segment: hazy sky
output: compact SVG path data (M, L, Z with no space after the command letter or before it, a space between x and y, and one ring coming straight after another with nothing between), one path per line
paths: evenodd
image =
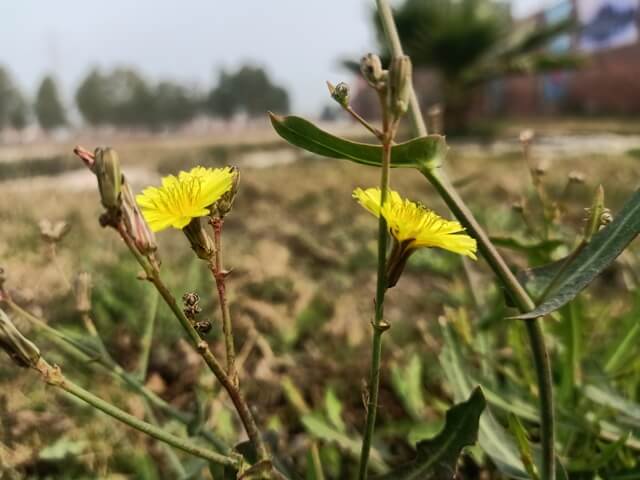
M85 72L92 66L133 65L150 79L170 78L208 89L216 80L218 67L234 68L247 60L266 67L274 79L289 90L295 111L315 114L327 101L324 80L340 81L347 74L338 66L339 58L357 58L375 46L369 19L374 0L134 0L0 0L0 63L7 66L29 95L33 94L43 74L51 71L58 77L68 101ZM521 15L553 0L513 0L514 14Z

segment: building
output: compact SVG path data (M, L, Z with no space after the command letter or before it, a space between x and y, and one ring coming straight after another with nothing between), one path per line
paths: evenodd
M560 36L547 48L556 53L571 52L583 55L586 60L584 67L574 71L561 71L538 75L517 75L495 80L484 86L480 95L478 109L485 114L492 114L524 116L549 113L606 114L640 114L640 0L562 0L561 2L522 21L519 26L549 24L571 18L575 19L579 26L574 33Z

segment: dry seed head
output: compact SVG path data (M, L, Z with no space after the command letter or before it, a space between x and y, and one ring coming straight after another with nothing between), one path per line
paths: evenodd
M577 171L571 171L568 176L568 180L570 183L583 184L585 181L585 175L583 172Z
M36 366L40 358L40 352L36 345L22 335L14 325L4 311L0 310L0 348L6 351L7 353L18 366L26 368Z
M68 233L71 228L69 224L63 221L60 221L53 223L47 219L42 219L38 224L42 238L48 242L54 243L59 241Z
M370 53L361 58L360 69L363 76L369 85L377 90L379 90L383 88L385 84L387 73L382 67L381 61L378 55Z
M88 313L91 309L91 298L92 282L91 275L87 272L82 272L76 277L75 289L76 310L81 313Z
M526 144L530 143L533 139L535 135L534 131L531 129L526 129L520 132L519 138L520 142Z

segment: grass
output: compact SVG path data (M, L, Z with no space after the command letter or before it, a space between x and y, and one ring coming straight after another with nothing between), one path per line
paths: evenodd
M126 169L143 167L150 178L202 162L208 165L239 162L242 172L241 189L225 228L226 264L234 269L228 281L240 352L244 348L243 388L262 425L274 425L284 454L303 472L307 461L303 450L308 438L279 386L283 374L289 375L327 428L354 439L363 425L362 381L367 375L369 325L374 282L376 221L351 199L352 188L376 185L377 170L318 158L298 158L294 164L241 168L246 157L264 151L266 160L292 152L267 139L254 146L226 147L201 143L190 145L116 144ZM448 318L470 371L501 395L535 404L527 379L531 376L529 357L518 326L504 322L502 297L481 260L472 266L481 305L475 307L458 258L439 252L426 251L414 256L398 287L389 291L385 314L391 325L383 368L379 430L390 447L382 452L390 464L410 458L417 431L432 431L453 399L452 380L440 370L438 356L447 346L437 320L442 314ZM61 273L44 254L36 222L42 218L67 220L73 227L58 249L60 269L68 276L87 269L94 277L93 315L112 355L134 372L141 343L147 286L134 278L138 270L114 234L98 226L99 200L89 172L86 184L24 183L26 175L60 173L68 161L57 155L35 169L13 166L0 174L4 181L22 176L20 182L2 183L0 263L17 298L66 331L82 331ZM3 427L0 436L0 465L8 465L16 478L41 479L72 472L75 478L168 478L167 459L157 444L43 388L31 375L0 362L0 378ZM589 382L599 382L602 366L619 351L638 319L638 250L635 244L607 274L576 301L581 325L582 373ZM529 238L524 223L511 207L523 191L534 202L527 171L515 145L496 155L477 145L453 147L449 161L463 184L460 191L493 236ZM553 228L568 246L576 239L592 192L601 181L607 193L607 204L614 212L637 186L640 170L635 149L615 155L600 152L552 157L544 178L550 192L562 201L562 224ZM160 307L146 384L174 406L202 415L202 428L239 431L235 418L224 413L226 399L207 376L199 374L197 357L184 346L178 326L162 304ZM165 276L176 295L195 290L202 297L203 315L215 324L209 339L220 348L220 328L214 289L204 263L195 261L179 231L158 235ZM600 420L617 423L611 409L585 399L569 389L562 400L560 441L567 465L579 468L579 461L598 460L611 443L599 438L593 423L580 416L569 429L567 412L592 412ZM143 412L139 398L91 371L91 365L75 365L59 354L56 358L68 375L136 414ZM417 172L393 171L393 188L443 214L447 211ZM631 402L638 402L640 364L628 350L607 383ZM324 427L316 433L330 478L348 478L354 467L350 454L328 439ZM559 389L565 375L566 311L549 320ZM604 473L636 468L638 449L620 447L598 467ZM475 478L480 470L501 479L491 463L472 453L463 461L462 478ZM523 267L540 258L505 248L510 264ZM584 171L587 180L563 194L570 171ZM336 394L341 413L327 413L326 394L329 388ZM183 427L161 417L171 431L185 433ZM193 459L179 455L185 466L203 470ZM44 339L31 332L48 354L53 350ZM535 440L536 424L526 423ZM499 421L507 414L494 406ZM627 423L623 431L639 432Z

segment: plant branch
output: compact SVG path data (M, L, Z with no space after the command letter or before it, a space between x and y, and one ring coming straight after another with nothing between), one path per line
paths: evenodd
M230 397L239 416L246 432L255 449L260 460L269 460L269 454L260 434L249 407L236 384L226 373L222 365L211 351L207 342L202 339L162 280L157 267L151 265L144 256L139 253L124 226L120 224L117 229L125 243L136 259L144 270L148 280L153 284L187 333L195 349L201 356L209 368L225 389Z
M186 425L190 424L194 419L193 415L184 412L174 407L150 390L135 377L113 361L101 355L93 356L88 353L79 346L71 342L62 334L37 317L21 307L8 296L5 303L11 310L20 315L45 333L48 339L64 352L82 364L96 364L115 379L120 381L144 397L147 402L164 413ZM219 438L209 431L203 431L199 434L207 439L221 452L228 448Z
M363 480L367 479L367 470L377 413L380 379L382 348L382 335L390 327L384 320L384 299L387 288L386 259L388 234L386 219L380 213L378 231L378 248L377 281L375 300L375 314L373 323L372 355L369 382L369 392L365 428L361 450L358 479ZM380 205L381 211L386 199L389 185L391 154L391 147L395 133L396 121L390 121L390 115L384 94L380 94L383 116L382 161L380 184Z
M535 308L535 304L513 274L486 234L446 176L444 172L425 169L421 172L436 189L456 217L476 240L481 253L520 311L525 312ZM525 322L534 361L539 390L542 456L541 480L555 480L555 423L552 376L549 355L545 345L544 334L540 318ZM402 48L391 9L387 0L377 0L379 14L394 57L403 54ZM413 87L409 106L416 136L425 136L427 131Z
M227 374L237 385L239 381L235 365L235 350L231 319L226 290L226 278L229 272L225 271L223 266L222 235L221 235L224 222L223 218L212 218L210 222L214 235L214 253L213 257L209 262L209 267L215 280L222 318L222 325L225 344L227 367Z
M46 383L56 387L82 400L110 416L156 439L188 453L218 464L230 466L238 466L240 459L227 456L199 446L186 439L175 436L156 426L139 419L115 406L65 378L59 368L51 366L41 357L34 368L39 372Z

